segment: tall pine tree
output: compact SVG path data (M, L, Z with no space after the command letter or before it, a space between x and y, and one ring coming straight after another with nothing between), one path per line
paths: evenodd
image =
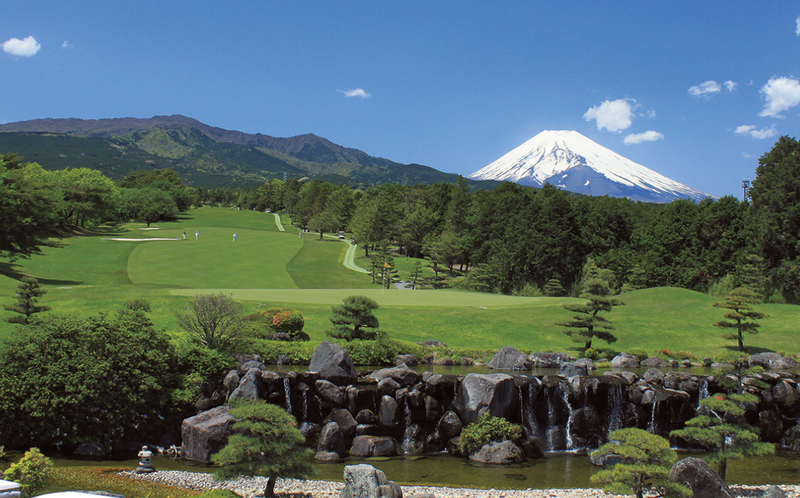
M37 279L27 276L22 278L22 282L18 286L16 295L17 303L12 305L4 305L5 309L19 314L21 316L15 316L7 317L6 321L10 323L26 324L30 323L33 315L51 309L51 307L37 304L39 298L48 292L41 287Z

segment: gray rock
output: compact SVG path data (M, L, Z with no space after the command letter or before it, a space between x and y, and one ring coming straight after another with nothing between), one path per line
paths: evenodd
M341 405L344 401L344 392L335 384L329 381L320 379L315 381L314 386L321 398L336 405Z
M800 367L800 363L793 359L776 353L765 352L752 355L748 362L750 366L760 366L769 370L773 370L794 369Z
M457 414L452 410L446 412L439 421L436 429L442 441L448 441L461 433L463 425Z
M444 343L440 341L433 339L429 339L421 342L416 342L416 344L421 345L427 347L440 347L444 348L448 346Z
M241 364L239 370L245 372L249 371L251 368L255 368L259 370L267 370L265 364L260 361L251 360Z
M241 379L236 370L230 370L223 381L223 385L226 390L226 394L229 395L237 388L239 384Z
M669 366L668 362L657 356L652 356L640 362L640 365L644 367L657 367L661 368Z
M394 365L399 366L402 364L409 366L418 366L418 359L412 354L401 354L396 357L394 361Z
M355 465L345 466L343 473L344 481L344 487L340 494L340 498L402 498L402 492L399 486L392 481L388 480L383 472L370 465L363 464Z
M86 458L102 458L108 456L110 452L108 448L102 443L95 441L86 442L80 443L74 453L76 456Z
M398 415L397 415L399 406L397 402L394 398L387 395L382 396L379 411L381 425L391 427L398 425Z
M675 463L672 468L669 476L671 480L685 485L693 491L693 498L734 498L734 494L727 485L720 477L706 462L701 459L692 457L688 457L680 460Z
M347 385L354 382L357 378L357 373L352 360L349 354L343 347L324 340L314 351L308 370L310 372L319 374L319 378L326 380L338 385Z
M574 362L570 363L563 364L560 371L560 375L567 378L577 376L588 376L588 369L585 364L578 364L578 362Z
M186 459L208 463L212 454L220 450L227 442L228 437L232 432L232 426L236 420L229 413L228 406L220 406L186 419L182 422L181 429L182 444L181 451L181 456Z
M376 416L372 411L367 409L363 409L357 413L355 418L358 424L374 424L376 420Z
M365 457L397 456L397 443L392 437L363 435L355 437L350 452L350 456Z
M611 361L611 368L638 368L640 364L637 357L625 352L623 352L615 356Z
M536 352L529 357L534 367L541 368L560 368L562 364L572 361L572 358L566 353L550 353Z
M657 382L663 379L665 375L662 371L656 368L649 368L643 375L642 377L645 381L650 382Z
M476 422L479 416L486 412L498 417L510 418L517 413L518 398L514 378L507 374L502 373L488 374L481 374L469 373L462 381L456 397L455 407L462 421L467 424Z
M355 435L355 429L358 424L352 414L347 410L343 408L335 408L326 419L326 422L336 422L343 435L346 440L351 440Z
M573 362L572 363L576 365L583 366L585 366L589 371L594 370L597 368L594 363L592 359L588 358L580 358Z
M315 455L315 460L323 462L333 463L337 463L342 461L343 459L337 452L318 451Z
M415 371L411 369L405 364L401 364L400 366L378 370L368 375L368 378L374 379L379 382L387 378L390 378L397 382L399 386L404 387L412 386L420 381L420 375Z
M476 452L469 456L469 460L490 464L509 464L522 462L524 458L523 450L511 441L503 441L501 442L493 442L483 446Z
M392 395L396 391L402 387L393 378L387 377L378 382L378 388L382 395Z
M514 348L509 346L505 346L500 349L492 358L488 364L488 368L493 369L516 370L531 370L533 363L527 356Z
M346 448L344 438L339 426L336 422L329 422L323 427L318 440L317 447L317 452L332 453L342 456L346 455Z
M770 485L764 494L762 498L786 498L786 493L779 487L774 485Z
M261 371L256 368L252 368L242 377L238 387L229 395L229 399L240 397L252 400L256 400L262 398L265 393L264 385L261 379Z

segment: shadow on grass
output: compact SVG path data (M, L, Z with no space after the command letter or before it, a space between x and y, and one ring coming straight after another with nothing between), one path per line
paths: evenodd
M0 274L4 275L20 282L23 277L30 276L19 270L19 265L8 262L0 262ZM47 279L39 278L38 280L40 284L56 286L70 286L81 285L85 282L79 281L65 280Z
M754 354L768 352L775 352L775 350L767 348L752 346L745 346L746 354ZM740 353L738 346L731 345L727 345L723 347L728 350L736 353Z

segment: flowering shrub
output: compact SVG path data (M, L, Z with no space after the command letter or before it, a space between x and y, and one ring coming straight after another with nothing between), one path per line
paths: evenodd
M304 326L304 319L301 313L297 310L293 308L271 308L267 310L259 313L266 319L267 324L273 332L280 332L288 334L292 338L297 340L301 337L300 333Z

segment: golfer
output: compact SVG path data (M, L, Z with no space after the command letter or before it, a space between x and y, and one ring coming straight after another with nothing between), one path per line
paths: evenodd
M236 240L237 234L235 233L233 233L233 242L237 241Z
M196 240L199 240L199 230L197 230L195 234L196 236Z

